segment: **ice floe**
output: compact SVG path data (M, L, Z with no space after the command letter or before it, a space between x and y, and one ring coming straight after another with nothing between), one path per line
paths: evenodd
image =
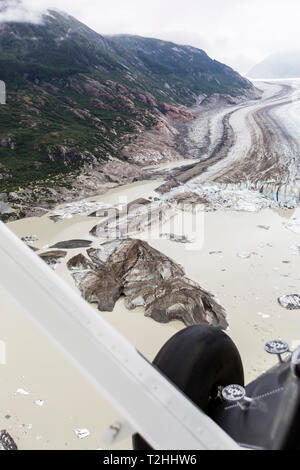
M87 429L75 429L74 431L76 435L79 439L83 439L88 437L90 435L90 431Z
M300 218L294 217L292 219L283 222L283 226L287 229L297 234L300 234Z
M19 388L15 393L15 395L22 395L26 396L30 394L31 393L27 391L22 388Z
M296 294L292 295L289 295L283 296L278 299L279 304L283 307L289 310L295 310L300 309L300 295Z
M197 183L186 183L175 189L165 196L167 196L169 201L176 200L177 195L186 193L190 195L191 193L196 195L203 200L203 209L206 211L227 210L253 212L268 208L277 207L276 203L271 199L265 196L258 191L246 189L239 189L227 185L227 187L221 184L213 183L195 184ZM180 203L184 205L184 198Z
M98 211L111 208L111 206L100 202L77 201L73 203L69 203L62 207L55 209L48 213L48 217L55 222L59 222L61 220L71 218L76 215L83 216L87 216Z
M259 312L256 314L264 319L266 319L270 318L270 315L262 313L263 312Z
M44 400L37 400L34 402L37 406L42 407L43 407L44 403L45 403Z
M293 255L300 255L300 246L294 245L293 244L290 248L292 252Z

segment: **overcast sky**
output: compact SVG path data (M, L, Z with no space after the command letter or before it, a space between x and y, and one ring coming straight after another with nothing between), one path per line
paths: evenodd
M136 34L170 40L184 44L190 44L204 49L212 57L227 63L242 72L246 71L253 65L271 54L284 50L300 49L299 41L300 33L300 0L23 0L24 4L34 10L50 7L55 7L73 15L101 34L127 33Z

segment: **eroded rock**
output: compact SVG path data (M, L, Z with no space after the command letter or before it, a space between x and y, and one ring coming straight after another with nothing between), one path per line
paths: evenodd
M105 243L100 249L87 249L88 258L78 256L70 260L68 264L69 269L73 270L76 266L80 272L73 273L74 279L83 296L88 302L97 303L100 311L112 311L117 300L122 293L126 296L125 303L128 309L133 309L139 306L145 307L145 315L161 323L166 323L175 319L180 320L188 326L205 323L225 329L227 325L225 310L215 301L214 296L186 277L183 268L165 255L151 247L146 241L127 239Z

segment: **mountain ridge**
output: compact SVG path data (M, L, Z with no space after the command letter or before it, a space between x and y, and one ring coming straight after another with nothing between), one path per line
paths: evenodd
M114 160L117 166L122 164L120 178L115 182L124 182L123 174L130 174L132 179L139 178L140 171L134 164L130 171L127 165L132 163L131 156L121 152L132 139L154 129L169 135L176 132L172 125L173 120L187 120L193 117L186 107L194 104L200 94L208 96L216 92L236 96L253 92L253 85L230 68L209 58L205 52L191 46L181 46L165 41L135 36L102 36L71 16L51 9L43 18L43 24L15 22L0 23L0 79L7 81L7 105L0 107L0 192L13 195L15 201L32 203L36 199L41 204L51 204L58 200L57 190L79 192L79 186L74 183L79 177L81 186L87 184L94 185L89 181L95 178L94 191L111 178L102 166ZM29 195L18 200L18 195L25 188ZM171 142L165 154L175 151ZM91 175L83 182L83 175ZM160 158L166 158L162 149Z
M247 77L256 78L276 79L285 78L300 78L300 50L296 50L294 51L288 51L275 54L271 55L261 62L257 64L247 73Z

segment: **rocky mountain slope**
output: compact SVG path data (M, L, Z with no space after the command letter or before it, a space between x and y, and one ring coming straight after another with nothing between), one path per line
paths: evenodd
M140 137L152 130L167 137L177 134L172 124L193 117L184 107L192 105L200 94L222 93L237 96L252 90L252 85L230 68L211 59L201 50L162 41L132 36L103 37L69 15L55 11L48 11L43 17L41 24L16 22L0 22L0 78L6 82L8 91L7 104L0 107L0 193L7 193L14 202L49 205L65 197L66 192L73 190L73 197L85 187L92 191L109 181L120 183L140 178L142 173L137 163L149 164L143 157L135 159L133 154L138 151L140 145L147 145L147 156L152 153L147 138ZM110 168L119 168L120 177L110 178ZM168 149L157 157L159 150L155 148L155 158L168 158Z
M300 50L294 51L277 54L270 56L260 63L256 65L249 71L247 75L252 78L266 78L270 79L283 78L296 78L300 77Z

